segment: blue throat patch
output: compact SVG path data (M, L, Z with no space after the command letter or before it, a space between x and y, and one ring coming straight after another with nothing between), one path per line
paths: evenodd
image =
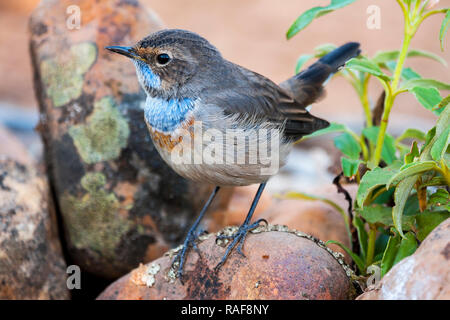
M151 68L145 63L143 61L137 60L133 60L134 63L136 68L138 78L141 83L142 84L149 88L159 88L161 84L161 80L160 80L159 76L152 72Z
M145 118L148 124L159 131L169 133L175 130L186 118L188 112L194 109L196 99L185 98L179 99L172 99L168 100L155 97L147 96L144 111Z

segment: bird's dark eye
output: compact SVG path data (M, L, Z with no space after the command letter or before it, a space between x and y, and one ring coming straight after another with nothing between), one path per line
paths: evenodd
M164 53L157 55L157 60L158 64L162 65L166 65L171 59L169 55L165 53Z

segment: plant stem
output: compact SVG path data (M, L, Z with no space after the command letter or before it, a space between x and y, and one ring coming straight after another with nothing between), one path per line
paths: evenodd
M394 73L393 78L392 84L386 83L385 87L386 95L384 109L380 125L380 129L378 134L376 147L374 155L373 161L371 161L371 167L377 167L381 159L381 155L384 142L385 135L388 124L389 115L394 102L395 98L397 94L397 88L400 81L403 68L407 55L410 43L414 34L417 29L417 25L410 26L409 19L405 16L405 31L404 38L402 46L396 66Z
M368 73L364 80L362 86L362 91L360 95L360 99L365 113L366 121L366 126L368 127L372 127L372 117L371 113L369 100L368 95L368 85L370 77Z
M372 264L374 255L375 248L376 234L376 227L372 225L370 225L370 229L368 237L368 246L366 260L366 266L368 266Z
M357 135L357 134L350 130L347 130L348 133L353 136L353 137L360 145L363 157L364 160L367 161L369 157L369 155L367 147L364 140L364 137L362 136Z

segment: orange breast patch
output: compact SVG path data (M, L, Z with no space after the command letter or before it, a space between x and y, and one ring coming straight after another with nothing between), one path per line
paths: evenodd
M154 143L158 145L161 148L170 151L178 144L182 142L184 136L180 135L174 136L169 133L163 133L153 129L150 124L146 121L147 126L149 130L151 137ZM181 126L181 128L189 131L191 138L192 142L194 132L191 128L194 123L193 116L189 120L184 122Z

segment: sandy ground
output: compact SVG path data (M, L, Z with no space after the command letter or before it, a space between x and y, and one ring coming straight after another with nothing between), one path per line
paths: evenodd
M314 47L324 43L342 44L348 41L360 41L364 53L371 55L381 49L396 49L400 47L402 34L402 20L399 8L393 0L387 1L360 0L345 8L314 21L311 25L289 41L285 39L285 32L300 13L316 5L326 5L329 1L299 0L229 0L225 1L213 0L167 0L163 1L149 0L141 0L156 12L169 27L189 29L203 35L221 50L224 56L232 61L254 70L278 82L293 75L296 60L300 54L310 53ZM27 17L38 1L34 0L1 0L0 5L0 86L0 102L33 108L36 106L32 89L32 78L28 48ZM355 125L362 119L362 112L355 94L350 86L342 79L334 79L328 86L328 96L314 107L313 113L331 120L345 122ZM405 121L410 125L415 125L426 128L431 126L434 116L418 104L413 97L406 94L399 97L393 111L392 127L403 126ZM438 37L442 14L425 22L412 44L412 48L421 48L441 55L450 62L450 41L447 35L446 52L440 52ZM431 77L450 83L450 71L436 62L420 58L413 58L407 64L426 77ZM367 7L375 3L381 8L381 28L371 30L366 25L369 16L366 12ZM381 90L375 79L372 84L372 99L375 101ZM450 0L441 0L441 6L450 4Z

